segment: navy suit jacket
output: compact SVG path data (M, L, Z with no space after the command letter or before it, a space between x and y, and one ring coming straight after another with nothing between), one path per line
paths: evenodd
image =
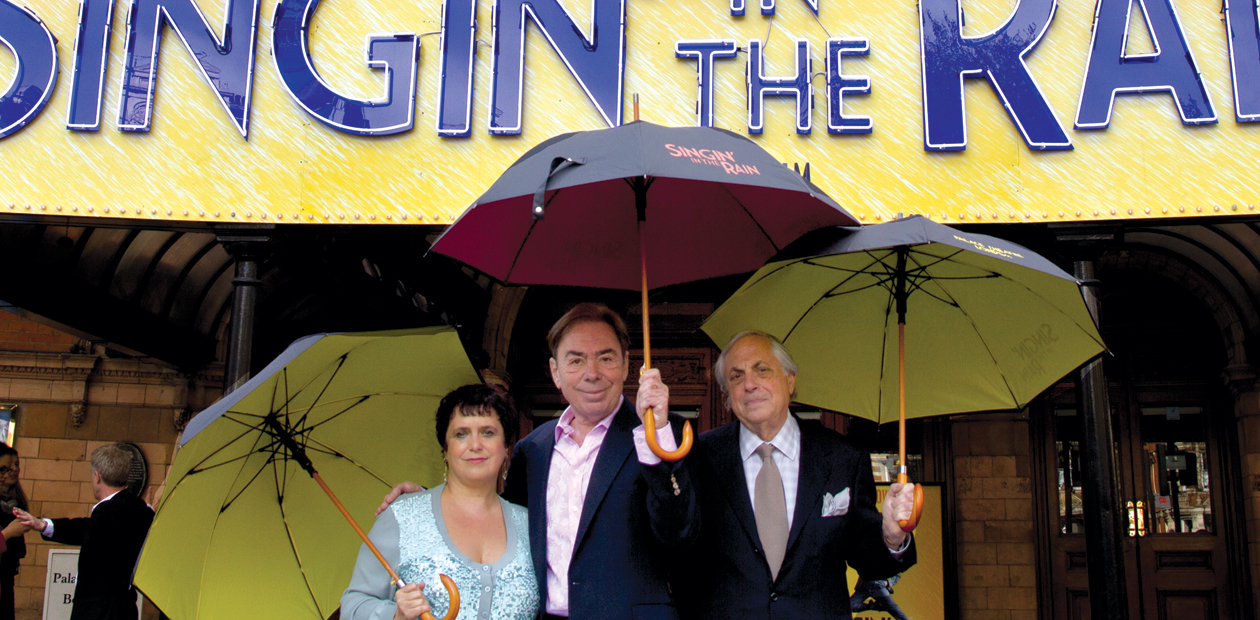
M53 542L81 546L71 620L133 620L137 619L136 592L131 583L136 563L154 515L153 510L142 500L127 490L122 490L95 508L89 518L53 519Z
M798 421L801 429L800 476L786 554L777 579L773 580L760 542L739 449L739 422L702 434L690 456L701 505L703 528L695 547L675 575L676 591L684 618L711 619L760 619L851 618L845 564L853 565L865 579L882 579L903 571L916 562L913 543L898 562L887 549L882 539L882 517L875 506L875 490L869 454L857 448L841 435L811 422ZM847 488L851 495L846 515L822 517L823 493L837 494Z
M689 545L698 534L699 511L686 460L645 467L638 460L631 431L641 423L627 398L616 413L596 457L583 506L568 576L570 618L619 620L674 619L679 617L669 588L668 571L679 547ZM516 445L506 484L505 499L529 507L530 545L544 613L547 599L546 491L558 419L543 424ZM671 426L677 438L681 434L681 419L671 415Z

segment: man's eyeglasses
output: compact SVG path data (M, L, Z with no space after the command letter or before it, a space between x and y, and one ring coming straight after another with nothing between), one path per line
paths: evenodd
M16 463L12 467L0 466L0 477L6 476L11 473L16 472L20 470L20 464Z

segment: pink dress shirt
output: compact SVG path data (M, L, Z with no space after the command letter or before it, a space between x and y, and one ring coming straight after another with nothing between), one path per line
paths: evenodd
M576 542L576 538L591 474L601 447L617 411L625 397L610 414L588 432L580 445L573 437L575 432L572 423L575 417L570 407L565 409L555 428L555 444L548 474L546 494L546 511L547 595L545 603L546 613L568 617L569 606L568 587L568 573ZM632 431L639 462L650 465L661 462L646 445L644 428L640 425ZM666 450L673 450L677 445L667 424L657 432L658 443Z

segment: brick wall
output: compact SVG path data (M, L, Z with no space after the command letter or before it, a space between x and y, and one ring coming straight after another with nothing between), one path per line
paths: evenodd
M68 352L79 342L78 338L24 318L0 308L0 350L17 351Z
M1037 600L1029 426L1026 419L990 415L965 417L952 424L953 437L958 545L960 615L962 620L1036 620Z
M89 455L95 448L108 442L127 441L139 446L147 461L149 478L145 499L151 504L156 504L175 450L180 423L220 396L221 377L210 375L191 377L169 368L128 359L112 359L99 354L69 352L78 339L54 332L36 342L19 336L44 334L50 329L6 312L0 312L0 403L19 404L15 446L21 457L20 481L30 501L32 514L45 517L85 517L96 502L91 488ZM48 551L56 547L35 533L25 535L28 549L15 585L15 597L19 620L33 620L41 618ZM151 605L146 605L145 620L158 616Z

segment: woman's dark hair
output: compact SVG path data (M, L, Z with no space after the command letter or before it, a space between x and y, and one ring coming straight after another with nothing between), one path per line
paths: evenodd
M25 510L29 510L29 503L19 480L14 485L11 492L15 501L15 507ZM0 442L0 457L11 455L15 457L15 463L19 457L18 452L12 447L4 443Z
M510 397L485 384L470 384L455 389L442 398L436 413L436 426L437 438L442 450L446 451L446 434L452 417L457 408L464 416L483 416L496 415L503 428L505 436L505 444L510 447L515 443L519 433L518 413Z

